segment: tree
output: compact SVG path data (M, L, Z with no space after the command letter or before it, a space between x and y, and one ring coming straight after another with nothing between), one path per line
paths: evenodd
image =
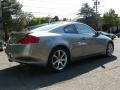
M29 13L22 12L18 15L15 15L15 18L13 19L12 20L13 27L12 25L13 29L12 31L18 31L16 32L24 30L24 28L25 28L30 25L29 24L30 21L33 17L33 15Z
M59 17L57 16L56 16L52 19L55 21L59 21Z
M2 8L2 16L3 28L5 35L5 40L9 39L8 38L8 32L12 30L12 16L17 14L21 12L22 5L21 5L17 2L15 1L17 0L4 0L1 2Z
M38 17L34 17L30 19L29 20L27 26L27 27L37 25L47 23L49 23L49 17L40 17L42 18Z
M85 3L85 5L84 3L79 11L78 16L80 17L77 21L85 23L96 29L96 27L97 27L95 23L97 23L98 20L100 16L98 13L96 17L96 14L93 8L88 5L88 3Z
M106 12L103 16L102 21L104 26L109 28L110 27L116 26L117 28L117 32L118 30L118 25L120 24L120 20L118 16L119 15L115 13L115 10L111 9L110 8L109 12Z
M67 18L63 18L62 22L63 21L67 21Z

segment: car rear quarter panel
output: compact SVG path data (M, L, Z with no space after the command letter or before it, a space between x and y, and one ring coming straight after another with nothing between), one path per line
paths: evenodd
M62 45L69 49L70 47L69 48L69 43L63 39L62 35L57 35L59 36L53 36L41 37L40 43L44 43L44 49L45 47L48 53L48 57L51 51L52 51L54 47Z

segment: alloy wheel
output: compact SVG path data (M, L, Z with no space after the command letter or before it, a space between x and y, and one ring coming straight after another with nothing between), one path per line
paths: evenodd
M59 71L65 68L67 64L68 57L67 53L63 50L58 50L54 52L52 56L52 66L54 69Z
M114 49L113 44L111 43L109 43L107 49L107 54L108 56L112 56Z

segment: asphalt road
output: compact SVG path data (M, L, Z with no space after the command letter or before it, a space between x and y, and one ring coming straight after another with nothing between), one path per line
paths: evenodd
M111 57L101 57L103 56L91 58L87 59L77 62L72 63L64 72L58 73L52 73L45 70L44 68L40 67L33 67L31 68L27 66L22 66L16 63L12 63L8 62L7 57L4 52L0 52L0 90L36 90L40 89L45 90L120 90L120 39L116 39L115 41L114 39L115 45L115 51L113 56Z

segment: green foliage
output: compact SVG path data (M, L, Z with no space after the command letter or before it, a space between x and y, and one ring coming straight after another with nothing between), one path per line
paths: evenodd
M77 14L81 16L82 16L82 17L87 19L87 18L95 16L95 12L94 9L89 6L88 3L85 3L85 5L84 3L79 11L80 13Z
M2 32L0 32L0 40L3 40L4 38L4 33Z
M36 18L38 17L34 17L30 19L29 20L27 24L27 27L37 25L45 23L49 23L49 17L43 17L39 18L41 17Z
M3 18L2 16L3 20L3 26L5 38L6 41L8 39L8 35L13 31L17 31L18 32L23 30L27 27L36 25L46 23L48 23L50 18L48 17L43 17L39 18L35 17L31 14L30 13L22 12L21 7L22 9L22 5L17 2L15 1L17 0L6 0L2 1L2 7L3 13L2 11Z
M59 17L57 16L56 16L52 19L55 21L59 21Z
M8 34L10 30L11 31L13 29L12 25L13 27L12 22L12 15L15 15L20 13L21 11L22 5L21 5L17 2L15 1L17 0L4 0L1 2L2 8L2 15L3 27L5 35L5 40L9 39L8 38Z
M103 28L105 30L109 30L111 26L112 30L113 28L113 25L115 27L116 25L117 30L113 32L113 31L111 32L115 33L116 33L120 32L118 27L120 24L120 19L118 15L119 14L116 14L115 10L111 9L109 11L104 14L102 18ZM108 31L110 32L112 31L110 31Z
M112 26L120 24L120 20L118 16L119 15L115 13L115 10L111 9L110 8L109 12L107 12L103 15L103 19L101 20L103 20L103 24L112 25Z
M88 24L89 25L94 28L98 27L96 25L96 24L98 21L100 17L99 13L96 17L96 14L93 8L88 5L88 3L86 3L82 5L81 9L80 9L78 14L80 17L77 21Z
M13 29L12 31L21 31L25 29L23 28L26 28L30 20L30 19L34 16L28 13L23 12L18 15L15 15L15 17L12 21L12 22L13 27L12 25Z
M63 21L67 21L67 18L63 18Z

